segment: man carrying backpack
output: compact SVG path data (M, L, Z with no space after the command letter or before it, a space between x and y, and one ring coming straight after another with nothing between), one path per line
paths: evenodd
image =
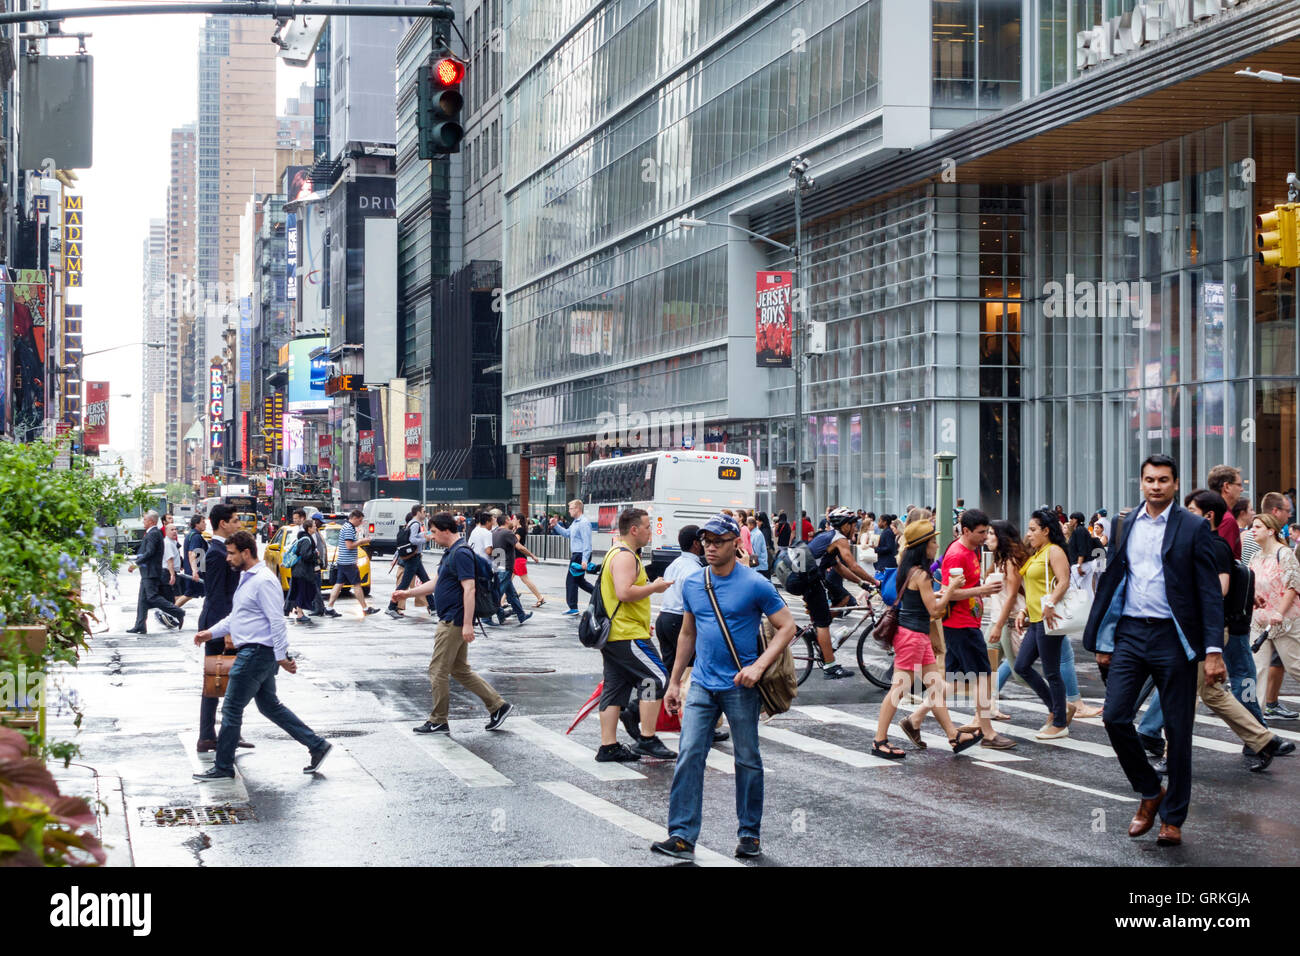
M459 536L456 519L449 513L439 512L430 521L434 542L445 551L435 578L412 589L395 591L394 600L403 601L407 598L432 593L435 614L439 622L435 634L435 647L428 671L432 692L432 708L427 721L412 729L419 734L450 734L448 720L451 677L482 700L490 714L485 730L498 730L512 711L512 706L469 667L467 659L468 644L473 642L477 583L477 557Z
M651 846L652 851L680 859L692 860L702 821L704 773L716 720L722 712L730 724L735 757L735 776L739 842L734 853L739 857L759 857L763 796L763 775L758 732L761 698L756 684L794 638L797 629L792 615L768 579L735 561L740 527L727 515L719 514L706 523L701 532L707 567L682 582L684 610L677 656L664 701L670 713L682 712L681 749L671 788L667 839ZM693 654L695 661L689 695L683 711L681 696L681 676ZM777 630L765 649L761 649L759 635L762 616L766 615Z
M402 570L397 590L407 589L416 578L422 583L429 582L429 576L422 562L422 555L427 538L422 526L425 516L424 506L418 504L407 514L403 528L399 530L396 540L397 551L396 559ZM394 619L404 617L396 600L391 600L386 612L389 617Z

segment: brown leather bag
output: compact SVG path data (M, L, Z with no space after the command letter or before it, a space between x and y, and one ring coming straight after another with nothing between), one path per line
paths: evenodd
M229 673L236 660L236 654L228 655L213 655L204 657L203 698L219 698L224 697L229 683Z

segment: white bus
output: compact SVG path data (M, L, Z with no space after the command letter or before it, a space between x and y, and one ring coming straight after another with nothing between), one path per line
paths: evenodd
M723 509L755 509L755 465L749 457L718 452L684 451L662 451L597 460L583 470L581 492L586 515L593 525L595 550L606 550L617 533L617 515L627 507L642 508L649 513L653 537L643 557L649 560L648 575L655 579L679 554L678 531L687 524L702 524Z

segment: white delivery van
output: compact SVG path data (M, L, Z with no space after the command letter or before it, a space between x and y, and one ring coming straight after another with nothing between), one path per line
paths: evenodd
M412 499L400 499L381 498L366 501L363 506L363 520L359 531L362 537L372 538L371 554L395 552L397 534L403 525L405 517L419 502Z

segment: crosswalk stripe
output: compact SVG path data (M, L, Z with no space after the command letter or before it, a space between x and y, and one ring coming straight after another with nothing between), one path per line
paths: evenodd
M813 754L858 768L873 768L898 765L900 761L877 757L865 752L845 748L816 738L803 735L787 730L760 724L758 731L760 737L790 748Z
M209 803L217 801L238 804L248 803L249 796L242 776L236 766L234 778L227 778L215 781L193 781L194 785L200 789L204 802ZM211 767L215 759L215 752L210 752L211 756L198 754L193 744L194 736L187 740L185 733L180 731L177 736L194 772L204 772Z
M393 729L398 732L405 731L402 737L418 750L430 757L461 780L466 786L475 787L513 786L514 782L500 773L490 764L447 736L436 734L426 735L425 743L412 740L408 726L394 724Z
M1193 735L1192 742L1194 746L1220 753L1240 753L1242 744L1239 739L1236 743L1198 735ZM1194 721L1231 732L1230 726L1216 715L1206 715L1197 713L1194 717ZM1285 739L1300 740L1300 734L1280 730L1270 727L1270 731ZM1144 714L1150 705L1144 705L1139 712Z
M1207 715L1197 714L1194 720L1224 729L1230 729L1224 720L1214 715ZM1271 725L1267 728L1270 732L1284 739L1295 741L1300 741L1300 733L1280 729L1274 725ZM1239 747L1233 746L1232 749L1239 750Z
M597 858L577 858L573 859L540 861L520 864L524 868L563 867L571 867L592 868L599 867L608 868L610 865Z
M657 842L667 837L666 828L564 781L550 781L537 784L543 789L579 808L584 810L601 819L650 842ZM696 862L702 866L743 866L739 861L724 856L697 844L695 848Z
M1071 737L1049 740L1040 740L1036 738L1037 728L1029 728L1001 721L992 721L993 728L997 731L1019 739L1030 741L1035 744L1051 746L1115 760L1115 755L1109 744L1103 745ZM964 724L973 721L972 715L964 715L950 710L949 714L955 723Z
M716 748L710 748L706 757L706 766L719 772L734 775L734 760L731 754ZM656 735L674 746L680 748L680 734L661 731Z
M876 721L866 719L834 708L816 705L795 706L793 709L819 721L851 726L870 732L873 740L876 729ZM961 756L967 756L973 759L991 762L1008 762L1025 761L1029 758L1005 752L977 746L964 751ZM923 740L933 745L946 747L950 746L946 738L939 734L921 733Z
M560 759L600 780L607 781L645 779L645 775L625 765L617 763L597 763L593 752L570 737L551 731L527 717L515 717L506 726L506 732L512 733L549 752Z
M984 762L977 765L1022 777L1103 797L1122 802L1130 802L1138 798L1134 796L1122 796L1073 783L991 763Z

